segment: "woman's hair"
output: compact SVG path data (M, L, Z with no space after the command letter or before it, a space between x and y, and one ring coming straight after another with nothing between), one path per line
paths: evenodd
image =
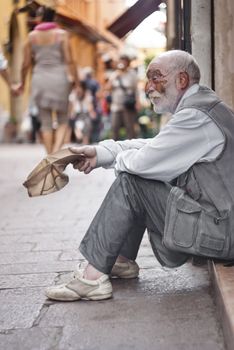
M42 15L42 22L53 22L55 17L56 12L55 11L55 10L49 7L44 6L43 8Z
M130 64L131 60L129 56L125 54L121 54L123 55L120 55L119 59L122 60L126 61L128 63L126 64Z

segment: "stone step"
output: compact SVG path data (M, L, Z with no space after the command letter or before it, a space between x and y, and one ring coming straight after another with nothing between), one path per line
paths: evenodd
M234 350L234 266L225 266L225 264L210 262L209 265L209 269L211 273L214 288L215 298L218 310L220 317L223 330L225 342L228 350Z

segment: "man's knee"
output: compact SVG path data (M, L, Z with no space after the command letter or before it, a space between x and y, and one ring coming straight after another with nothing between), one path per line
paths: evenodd
M120 174L119 172L117 179L121 182L127 183L136 184L140 186L142 185L142 186L146 185L149 186L153 186L154 188L159 187L171 187L171 186L161 181L157 180L146 179L138 176L138 175L131 174L126 172L121 172Z
M122 173L119 173L116 180L115 181L115 188L117 188L119 187L124 194L128 196L129 195L138 193L138 191L137 180L138 176L124 172L120 172Z
M120 178L120 180L123 180L131 178L135 176L135 175L125 172L122 172L118 174L118 178Z
M137 180L138 176L125 172L122 172L118 174L117 180L121 183L128 184L132 184L134 181L134 184Z
M118 176L116 180L118 185L122 187L125 191L125 192L130 193L140 194L145 193L145 195L151 197L151 193L154 192L155 194L157 193L157 189L166 184L156 180L145 179L140 177L136 175L125 172L121 172Z

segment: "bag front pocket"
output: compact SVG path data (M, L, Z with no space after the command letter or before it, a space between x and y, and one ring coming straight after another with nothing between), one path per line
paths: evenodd
M191 207L191 205L186 206L185 204L183 208L182 208L178 204L177 209L176 217L175 219L173 231L172 233L174 242L178 246L187 248L192 246L195 240L197 234L198 222L200 215L201 209L196 207Z
M229 217L230 213L228 211L224 211L218 216L216 212L211 213L206 211L201 205L190 197L182 190L178 188L173 188L169 196L165 223L165 227L163 239L165 246L169 249L194 255L198 255L216 258L227 258L229 253L230 243L230 230Z
M194 249L194 245L197 235L198 223L201 211L202 210L200 205L186 194L182 189L175 187L171 191L168 199L168 203L165 222L165 227L163 241L166 247L170 249L187 253L195 252Z

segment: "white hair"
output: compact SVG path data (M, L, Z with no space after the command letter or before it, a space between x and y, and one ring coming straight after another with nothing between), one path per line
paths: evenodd
M167 69L171 71L175 70L176 71L182 71L186 72L189 76L191 83L199 83L200 79L200 70L198 64L193 56L187 52L180 50L171 50L161 54L154 59L152 63L159 59L162 60L166 59L167 61L166 60Z

